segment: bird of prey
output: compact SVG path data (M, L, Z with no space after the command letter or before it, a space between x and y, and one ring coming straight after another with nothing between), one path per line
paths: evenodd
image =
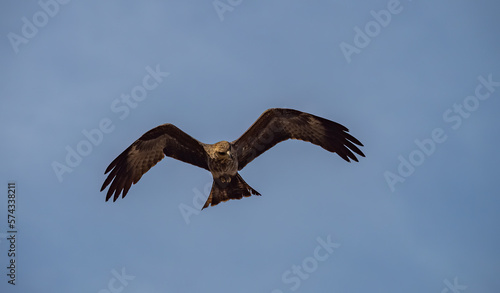
M319 146L330 152L335 153L348 162L351 160L358 161L353 152L364 157L363 152L355 145L364 146L361 142L349 134L347 128L340 124L314 115L291 109L273 108L265 111L243 135L232 142L222 141L212 144L205 144L193 138L172 124L163 124L148 131L133 143L111 162L104 174L110 173L102 185L101 192L110 184L106 197L106 202L113 196L113 202L117 200L121 194L124 199L132 184L136 184L149 169L163 159L165 155L210 171L213 177L213 182L210 194L202 210L210 205L214 206L224 201L261 194L246 183L238 172L254 159L278 143L290 139L303 140Z

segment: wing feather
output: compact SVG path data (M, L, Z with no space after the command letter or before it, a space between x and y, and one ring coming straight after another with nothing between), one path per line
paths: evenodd
M202 143L193 138L172 124L164 124L150 130L143 135L113 160L107 168L105 174L109 173L102 186L101 192L110 184L106 197L106 201L113 197L113 201L117 200L122 192L122 198L125 197L132 184L136 184L146 172L164 158L165 155L208 170L207 159L207 155Z
M243 135L232 143L236 149L238 160L238 169L240 170L257 157L280 142L289 139L295 139L310 142L323 148L331 152L337 153L340 157L349 162L351 160L358 161L355 154L365 157L363 153L356 145L363 146L361 142L348 133L348 129L344 126L335 122L310 114L291 109L273 108L265 111Z

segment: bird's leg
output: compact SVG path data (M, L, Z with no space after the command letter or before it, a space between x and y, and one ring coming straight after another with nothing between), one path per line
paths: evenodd
M225 184L229 184L231 181L231 176L225 175L224 175L220 177L220 181Z

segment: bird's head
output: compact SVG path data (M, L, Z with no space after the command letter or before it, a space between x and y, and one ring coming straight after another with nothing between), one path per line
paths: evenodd
M231 150L231 145L229 142L225 141L222 141L215 144L214 147L216 157L223 158L225 158L232 157Z

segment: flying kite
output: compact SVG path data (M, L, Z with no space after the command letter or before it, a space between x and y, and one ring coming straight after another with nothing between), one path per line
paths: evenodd
M314 115L291 109L273 108L265 111L243 135L232 142L222 141L212 144L205 144L195 139L172 124L164 124L151 129L134 142L109 164L105 172L109 174L102 186L101 192L110 184L106 197L106 202L113 196L113 202L117 200L121 194L124 199L132 184L137 183L144 174L166 156L191 164L210 171L213 177L213 182L210 194L202 209L210 205L214 206L224 201L261 194L246 183L238 172L254 159L280 142L290 139L303 140L319 146L330 152L335 153L348 162L352 160L359 162L354 154L364 157L363 152L355 145L364 146L361 142L349 134L347 128L340 124Z

